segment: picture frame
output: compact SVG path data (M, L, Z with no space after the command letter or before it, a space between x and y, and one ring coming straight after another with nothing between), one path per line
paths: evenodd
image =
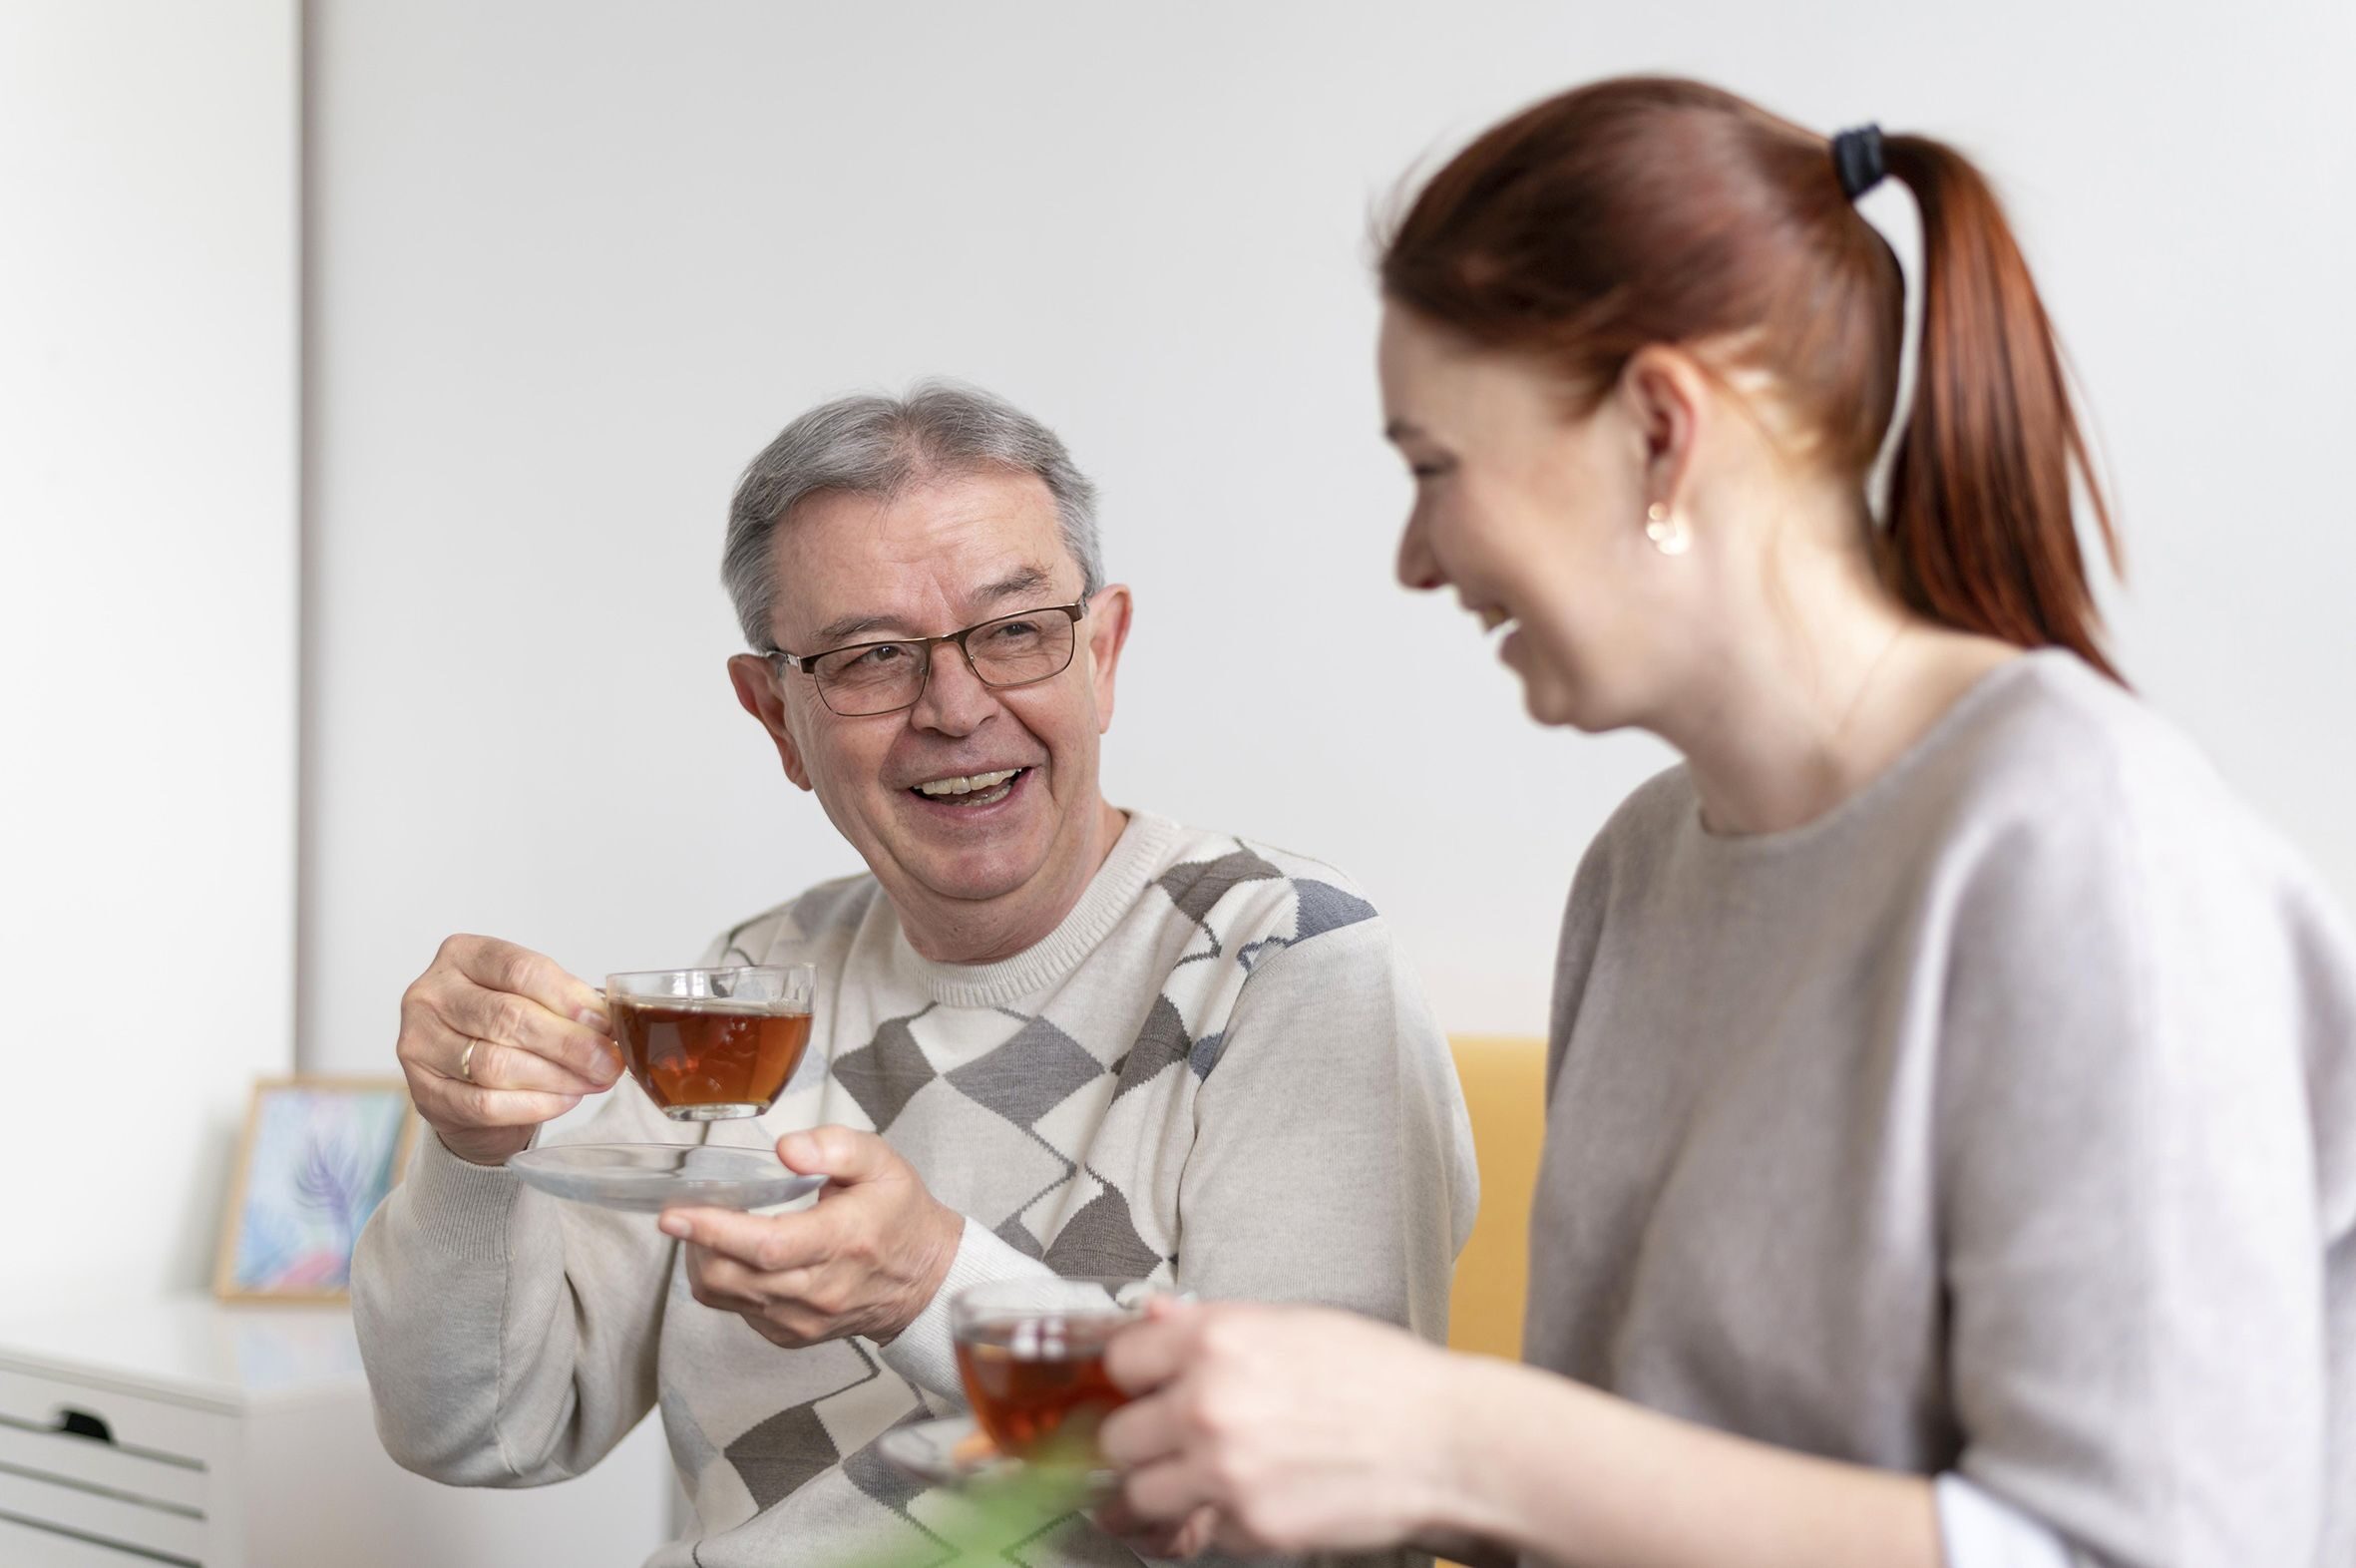
M215 1259L214 1296L226 1302L348 1302L351 1256L362 1226L405 1172L421 1126L401 1077L298 1075L256 1080L234 1166Z

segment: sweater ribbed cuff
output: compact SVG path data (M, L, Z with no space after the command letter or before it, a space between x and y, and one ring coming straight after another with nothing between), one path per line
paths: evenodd
M1051 1276L1053 1271L967 1218L959 1250L939 1290L925 1308L890 1344L879 1347L879 1356L892 1371L943 1399L966 1402L955 1359L948 1304L968 1286L1002 1279Z
M404 1184L407 1205L419 1233L437 1247L460 1257L505 1261L509 1222L522 1190L520 1181L504 1167L479 1166L452 1153L429 1127L419 1139L419 1151Z

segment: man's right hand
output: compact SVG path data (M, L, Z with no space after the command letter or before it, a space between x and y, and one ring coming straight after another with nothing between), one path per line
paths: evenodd
M458 934L443 942L432 965L403 994L397 1052L414 1105L450 1151L475 1164L496 1165L529 1145L536 1127L576 1106L584 1095L609 1089L620 1077L620 1062L600 993L542 955L495 939Z

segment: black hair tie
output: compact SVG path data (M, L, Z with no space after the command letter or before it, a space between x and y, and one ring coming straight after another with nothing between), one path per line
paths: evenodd
M1870 124L1840 132L1831 140L1831 155L1844 195L1852 202L1880 183L1887 173L1884 159L1882 134L1878 124Z

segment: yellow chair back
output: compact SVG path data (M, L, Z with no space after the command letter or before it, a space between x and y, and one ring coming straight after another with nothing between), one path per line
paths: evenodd
M1529 1037L1453 1036L1451 1044L1472 1127L1480 1184L1480 1202L1475 1227L1455 1266L1450 1303L1449 1348L1519 1360L1528 1275L1529 1216L1544 1134L1544 1040Z

